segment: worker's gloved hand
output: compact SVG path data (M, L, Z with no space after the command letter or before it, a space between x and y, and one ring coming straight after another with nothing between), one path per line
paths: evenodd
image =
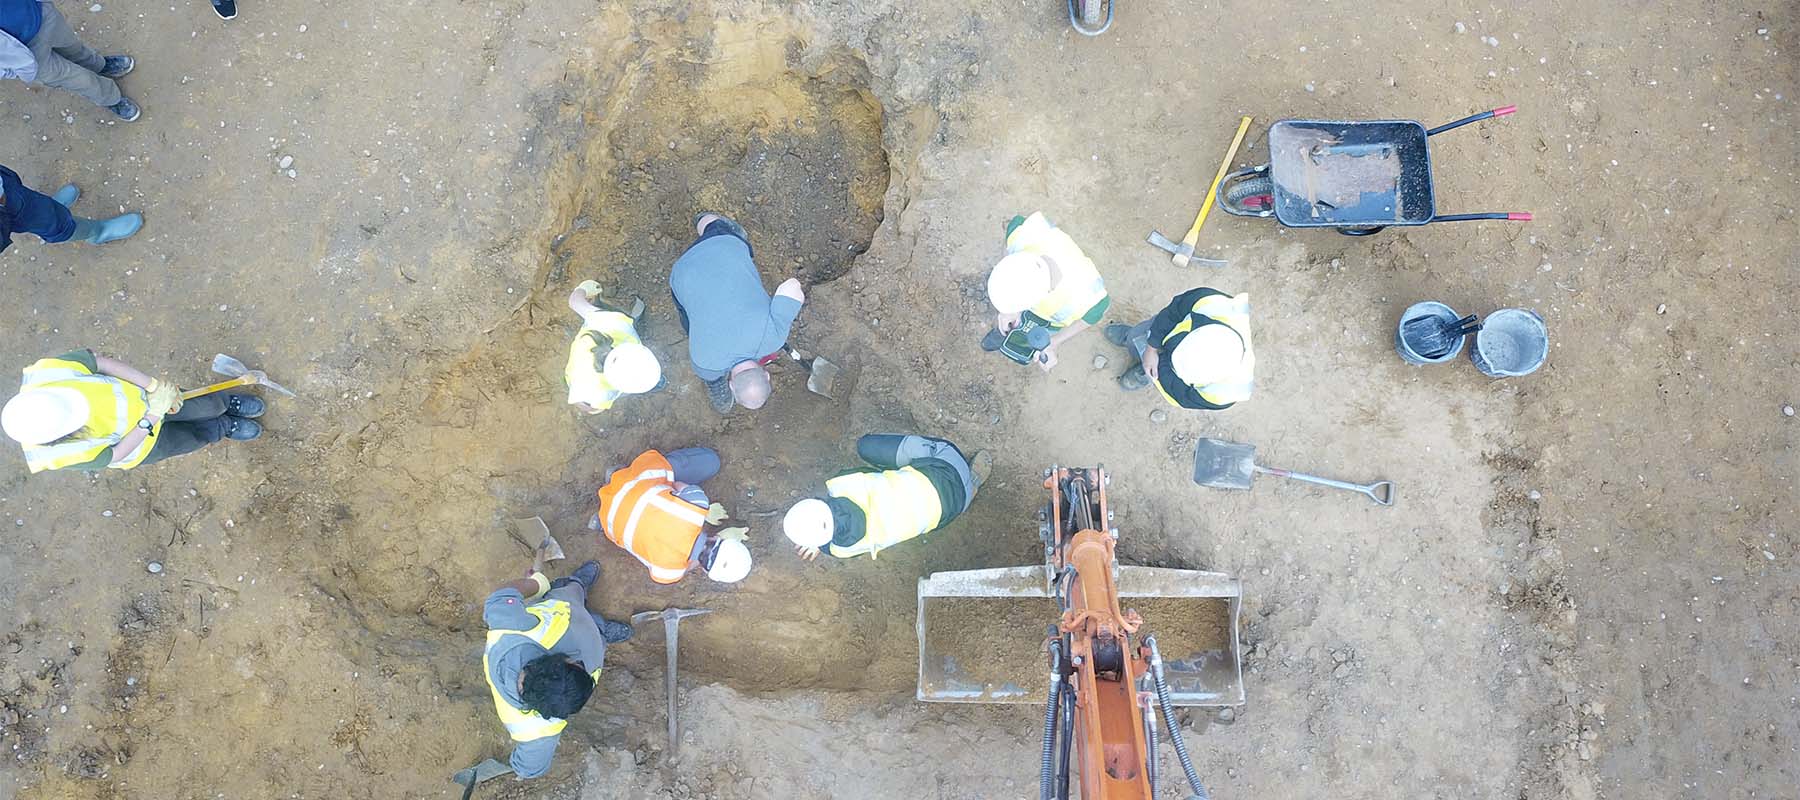
M731 527L719 531L718 535L721 540L730 541L747 541L748 527Z
M152 379L150 386L146 386L148 413L159 417L179 411L183 404L180 389L170 382L159 379Z
M601 294L601 286L595 281L590 279L584 281L575 288L580 291L591 300L597 297Z
M720 503L714 502L709 507L705 519L707 523L716 525L721 523L727 518L728 514L727 510Z

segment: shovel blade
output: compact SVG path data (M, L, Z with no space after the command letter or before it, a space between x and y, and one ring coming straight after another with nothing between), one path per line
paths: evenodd
M823 358L815 357L810 365L809 376L806 384L809 391L830 398L834 398L834 390L836 381L842 371L840 367Z
M1201 437L1196 446L1193 480L1199 485L1215 488L1247 490L1251 488L1254 469L1255 446Z
M251 372L241 361L224 354L216 354L213 360L211 368L215 373L231 377L239 377Z
M466 787L480 784L497 777L512 773L511 766L490 758L483 761L471 767L456 772L452 778L453 782Z

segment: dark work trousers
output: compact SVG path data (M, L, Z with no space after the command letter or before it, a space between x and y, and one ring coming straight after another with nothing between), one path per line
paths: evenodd
M147 465L196 451L223 438L232 425L232 420L226 417L226 399L230 393L215 393L185 401L180 410L165 417L155 444L140 466Z

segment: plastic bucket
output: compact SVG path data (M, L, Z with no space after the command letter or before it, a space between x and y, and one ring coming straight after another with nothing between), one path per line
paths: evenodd
M1546 361L1548 345L1547 331L1540 315L1530 310L1518 309L1502 309L1491 314L1484 320L1482 329L1476 333L1474 345L1470 349L1470 357L1477 369L1491 377L1513 377L1527 375L1538 369Z
M1425 301L1410 306L1403 313L1395 331L1395 349L1402 358L1411 364L1420 365L1445 362L1455 358L1463 349L1465 337L1458 337L1455 343L1447 353L1434 358L1428 358L1415 351L1407 342L1403 332L1407 322L1422 317L1437 317L1444 320L1446 324L1454 324L1460 317L1450 306L1434 301Z

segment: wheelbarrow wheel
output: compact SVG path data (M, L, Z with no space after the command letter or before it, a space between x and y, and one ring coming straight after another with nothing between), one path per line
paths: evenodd
M1104 4L1108 0L1077 0L1083 25L1089 28L1098 28L1104 20Z
M1228 212L1238 215L1257 215L1272 209L1274 189L1273 178L1264 173L1229 184L1220 200Z

